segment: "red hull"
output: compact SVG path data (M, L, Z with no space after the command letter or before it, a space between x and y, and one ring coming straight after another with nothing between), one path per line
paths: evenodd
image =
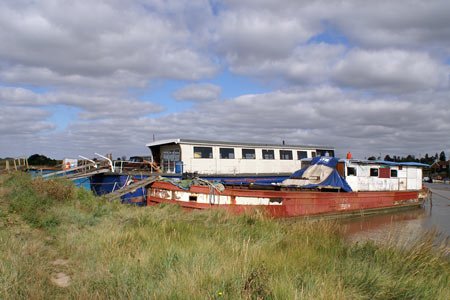
M166 182L155 182L148 190L147 201L147 205L152 205L163 202L177 204L188 209L209 209L224 208L233 213L239 214L249 210L257 209L261 209L267 213L270 217L290 217L354 213L367 213L379 210L416 206L422 205L426 196L426 191L397 191L375 192L357 192L353 193L337 192L293 191L283 191L243 189L228 187L219 195L224 196L229 196L231 200L231 204L218 204L200 203L193 201L180 201L173 192L188 192L193 195L209 195L210 191L208 187L202 186L192 186L189 191L185 191L178 187ZM256 205L236 204L236 197L269 198L271 203L277 203L277 205ZM156 195L161 195L161 191L166 192L167 197L157 197Z

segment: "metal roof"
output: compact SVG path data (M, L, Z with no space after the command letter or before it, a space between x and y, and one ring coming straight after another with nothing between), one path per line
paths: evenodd
M389 161L373 160L350 159L346 159L338 158L339 162L343 162L361 164L379 164L397 166L409 166L426 167L430 167L430 165L421 163L413 162L393 162ZM303 158L302 161L310 161L313 159L311 158Z
M314 149L333 150L336 148L329 146L303 145L273 144L248 143L244 142L215 141L205 140L187 139L167 139L151 142L146 144L147 147L150 147L171 144L183 144L212 145L216 146L220 145L237 146L266 147L287 148L293 148Z

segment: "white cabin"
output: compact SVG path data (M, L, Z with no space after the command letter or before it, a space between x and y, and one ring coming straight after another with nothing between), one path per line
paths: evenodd
M422 171L423 167L428 167L428 165L419 163L409 162L402 163L400 162L376 161L349 159L340 159L335 169L343 176L354 192L361 191L405 191L409 190L414 191L422 189L422 182L423 178ZM311 160L306 159L302 161L302 167L306 167L310 164Z
M304 158L310 158L323 155L334 156L335 148L327 146L314 146L263 144L196 140L189 139L172 139L152 142L145 145L151 150L154 160L161 168L165 173L192 173L216 175L289 175L299 169L301 165L300 161Z

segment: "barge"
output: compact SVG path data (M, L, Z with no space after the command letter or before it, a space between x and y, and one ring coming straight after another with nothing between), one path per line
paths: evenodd
M281 145L210 141L181 139L172 139L152 142L145 145L151 150L151 154L132 162L120 161L120 167L110 160L111 172L94 174L90 179L92 188L97 195L108 194L139 182L139 188L121 195L122 202L138 205L154 205L160 203L170 203L179 205L187 209L225 209L233 213L240 213L257 209L272 217L287 217L346 214L366 214L383 210L408 208L422 205L427 197L427 192L422 183L422 168L429 165L414 163L399 163L380 161L335 158L333 147L323 146ZM133 168L131 173L123 173L122 168ZM149 184L143 181L152 177Z
M378 161L366 161L326 157L322 156L304 160L304 167L293 174L287 179L281 179L277 182L245 184L231 184L224 181L214 183L203 180L195 180L186 188L172 180L166 180L162 179L154 182L147 188L146 205L152 205L163 203L176 204L190 210L203 209L225 209L232 213L243 213L247 211L256 209L271 217L290 217L353 214L368 214L391 209L401 209L415 207L422 205L427 197L427 191L422 184L422 167L427 165L415 163L397 163Z

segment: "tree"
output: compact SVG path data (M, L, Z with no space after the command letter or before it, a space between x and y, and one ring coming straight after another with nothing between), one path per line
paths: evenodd
M36 154L32 154L28 159L28 161L29 165L42 166L54 166L57 164L57 160L52 159L47 157L43 155Z
M367 159L369 160L376 160L376 157L374 156L372 156Z
M444 151L442 151L439 156L439 160L442 161L446 161L446 156Z
M393 159L388 155L386 155L384 159L384 161L393 161Z

